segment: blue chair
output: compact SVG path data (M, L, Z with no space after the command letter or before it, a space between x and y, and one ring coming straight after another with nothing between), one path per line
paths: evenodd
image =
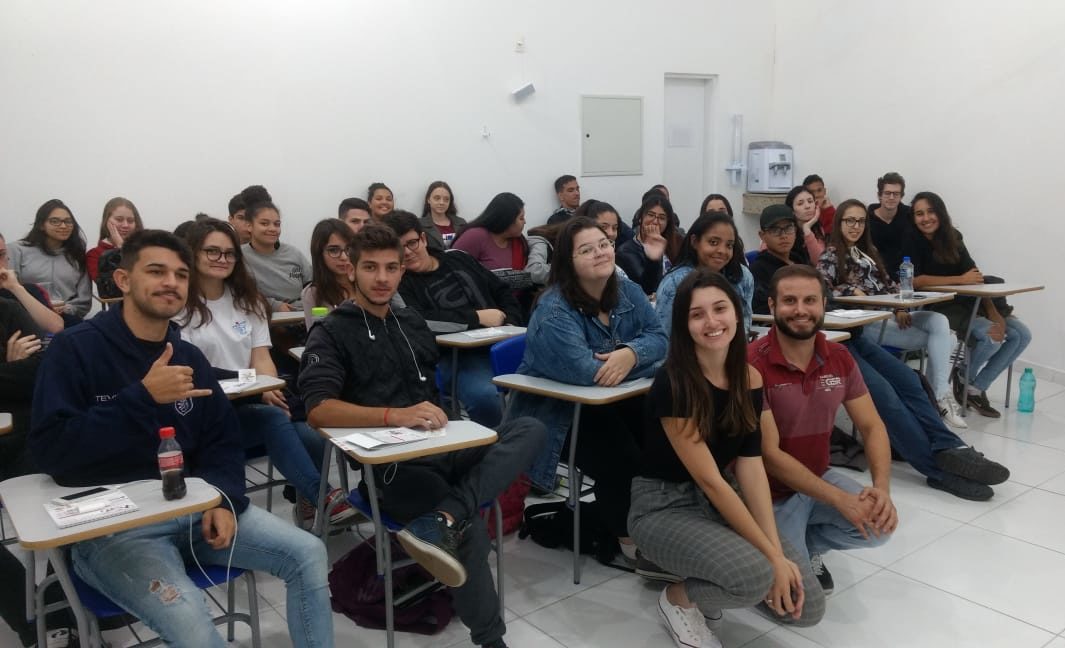
M521 335L498 342L490 347L490 362L493 375L496 376L515 373L522 361L526 345L526 334ZM497 388L503 401L502 405L505 412L506 402L505 390Z
M206 575L194 564L186 573L198 588L206 590L214 584L231 583L227 589L227 604L223 613L212 620L215 625L227 624L227 641L234 641L234 624L238 621L248 624L251 630L253 647L259 648L261 643L256 582L254 572L231 567L228 574L225 566L208 565L203 567ZM86 583L68 566L68 571L77 596L65 603L52 605L64 606L68 604L74 609L80 608L87 613L90 636L84 640L88 646L103 646L98 620L127 614L125 610ZM249 613L239 613L235 611L235 589L232 582L242 576L246 579ZM37 590L38 604L43 604L43 595L47 585L57 578L54 574L45 579ZM137 648L160 645L164 642L158 638L136 644ZM53 606L48 606L48 612L54 611Z
M748 265L752 263L759 254L761 252L758 250L752 250L745 253L745 257Z

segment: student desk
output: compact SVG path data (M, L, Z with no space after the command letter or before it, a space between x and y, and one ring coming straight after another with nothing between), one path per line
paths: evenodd
M862 316L858 317L841 317L830 312L825 313L823 329L828 330L845 330L884 321L892 316L891 312L870 310L863 312ZM752 319L755 323L759 323L772 325L774 322L772 315L764 314L754 314Z
M288 351L289 356L296 360L297 362L301 361L302 356L305 350L305 346L299 346L295 347L291 347Z
M286 381L277 377L265 375L257 375L255 383L250 383L237 392L225 394L228 399L232 400L260 394L282 388L286 385Z
M304 311L277 312L272 312L270 319L270 325L271 327L305 323L305 316Z
M94 291L93 298L101 305L101 309L105 311L108 310L109 306L113 304L121 302L123 299L122 297L106 298L100 298Z
M387 640L388 648L394 647L394 634L391 550L387 529L381 520L380 505L372 466L385 464L491 444L498 438L495 431L471 421L449 421L441 434L422 441L380 447L372 450L334 444L332 440L357 432L370 432L387 428L386 426L362 428L321 428L317 430L327 441L323 455L322 475L328 475L330 457L334 448L340 464L343 452L363 465L362 476L367 486L368 496L374 526L377 569L378 576L384 576L385 605ZM317 518L315 532L325 532L325 516L324 505L326 480L322 478L318 499L319 511ZM346 473L346 469L341 465L341 474Z
M912 309L919 309L931 304L951 301L955 296L954 292L935 292L915 292L911 299L902 299L899 294L848 296L835 297L831 300L839 303L890 309L894 310L899 308Z
M75 603L79 600L68 571L64 547L82 541L96 538L210 509L219 505L221 498L215 488L199 478L186 477L187 495L179 500L168 501L163 498L160 480L151 480L122 486L121 490L137 504L138 510L129 513L63 529L58 528L45 509L44 504L56 497L85 490L86 487L64 487L57 485L49 475L31 474L0 482L0 496L16 530L21 546L32 551L43 551L54 570L77 621L79 637L90 638L88 622L83 609ZM34 607L39 645L45 645L45 616L48 611L43 600L43 588L37 588ZM31 555L27 575L27 586L35 582L34 561Z
M961 284L951 285L930 286L923 289L930 292L953 293L959 296L970 296L979 298L974 299L968 327L963 337L959 338L959 342L967 344L982 298L1006 297L1012 295L1043 290L1045 285L1013 283L1002 283L998 284L977 284L965 285ZM967 414L968 393L967 388L971 378L971 368L967 362L964 378L966 389L962 404L962 415ZM1005 407L1009 407L1011 387L1011 381L1008 375L1005 400ZM955 358L954 367L956 368L961 358L961 354L957 353ZM1009 373L1012 374L1012 366Z
M451 399L453 412L457 417L460 411L457 390L459 367L459 350L477 348L491 345L504 340L524 334L527 331L525 327L505 325L505 326L483 328L439 335L435 339L439 346L452 348L452 354Z
M851 335L845 331L834 331L826 330L822 332L827 340L827 341L832 342L841 343L851 338ZM767 335L771 327L768 327L755 325L750 329L754 332L758 333L759 338Z
M578 440L580 414L582 405L604 405L643 395L649 391L653 381L650 377L626 381L614 387L586 386L569 384L545 378L528 376L519 374L507 374L494 377L492 383L503 388L538 395L574 403L574 411L572 419L568 464L569 476L569 491L568 504L574 512L574 558L574 584L580 584L580 543L579 538L580 522L579 505L581 484L575 463Z
M12 431L13 427L13 422L11 413L0 413L0 435L6 434Z

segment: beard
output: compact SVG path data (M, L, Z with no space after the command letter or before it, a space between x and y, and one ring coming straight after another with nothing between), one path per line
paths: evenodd
M774 323L778 330L788 337L798 340L807 340L812 338L816 335L818 331L822 330L824 323L824 314L815 322L810 332L799 332L794 329L781 317L774 315Z
M364 290L363 286L356 281L355 284L355 288L358 295L368 303L374 306L388 306L391 302L391 295L389 298L382 301L373 299L370 290Z

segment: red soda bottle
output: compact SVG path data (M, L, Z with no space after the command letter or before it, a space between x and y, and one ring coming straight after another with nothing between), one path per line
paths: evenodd
M159 430L161 441L158 451L158 461L162 482L163 497L167 500L182 499L186 494L187 490L183 475L184 464L182 450L175 438L175 429L171 427L164 427Z

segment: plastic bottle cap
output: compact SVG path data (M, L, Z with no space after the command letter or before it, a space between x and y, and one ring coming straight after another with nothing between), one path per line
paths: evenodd
M910 257L906 256L903 257L903 262L910 262Z
M327 315L329 311L327 307L314 307L310 310L313 317L323 317Z
M159 434L160 438L166 439L167 438L173 438L175 435L175 428L171 427L164 427L159 429Z

